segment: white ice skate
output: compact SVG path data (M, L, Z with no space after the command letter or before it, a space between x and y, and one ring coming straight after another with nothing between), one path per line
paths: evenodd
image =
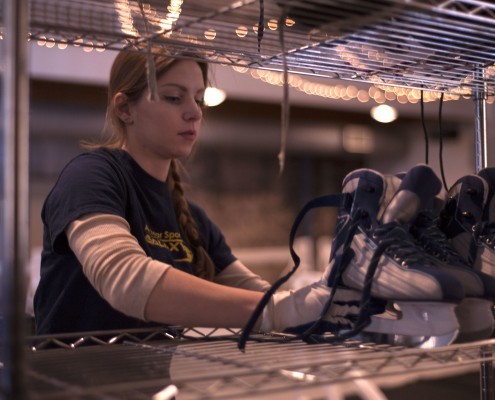
M456 339L459 329L455 308L464 298L464 287L455 277L439 268L416 242L409 232L409 222L415 218L426 200L438 193L440 183L429 168L419 166L412 169L403 177L385 176L368 169L355 170L344 179L343 192L349 194L352 200L340 210L337 230L332 248L331 260L336 264L329 278L329 286L338 285L363 291L362 311L367 317L368 325L355 332L360 336L390 343L421 347L434 347L448 344ZM369 299L384 299L389 303L385 312L371 316L366 309Z

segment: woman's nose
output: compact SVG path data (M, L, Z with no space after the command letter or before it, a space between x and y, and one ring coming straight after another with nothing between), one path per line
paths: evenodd
M193 100L189 101L186 109L184 113L184 118L187 120L191 120L193 121L201 119L203 113L201 105L199 104L198 103L196 99L191 99Z

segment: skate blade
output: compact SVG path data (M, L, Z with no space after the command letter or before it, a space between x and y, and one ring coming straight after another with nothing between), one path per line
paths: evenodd
M360 334L361 338L378 343L421 348L430 348L446 346L454 342L459 332L459 324L455 312L456 304L435 302L401 302L393 302L384 313L372 316L371 322Z
M364 342L370 342L378 344L386 344L395 346L399 346L411 348L435 348L447 346L453 343L456 339L458 332L451 332L441 336L413 336L367 332L363 332L352 338Z
M456 339L456 343L460 343L471 342L486 339L491 337L494 331L494 326L495 324L493 312L493 302L487 300L476 298L465 298L456 308L455 312L460 326L459 334Z

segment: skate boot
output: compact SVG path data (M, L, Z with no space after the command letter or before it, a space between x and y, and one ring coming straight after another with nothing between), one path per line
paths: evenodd
M449 191L447 201L441 213L440 226L463 261L481 277L484 283L485 291L484 297L493 300L489 311L483 311L473 312L469 310L465 311L461 310L460 320L462 325L480 326L484 323L488 325L488 321L492 321L492 335L493 333L493 316L489 319L489 314L493 315L493 305L495 286L495 251L494 247L495 229L495 211L493 201L493 195L495 187L495 168L482 169L477 175L468 175L459 179ZM462 323L462 316L467 323Z
M484 179L488 186L488 195L485 202L481 222L479 220L475 230L478 237L477 241L481 246L478 245L478 256L474 260L474 268L483 272L495 278L495 195L495 168L485 168L478 172L478 176Z
M456 342L464 342L485 339L491 336L494 328L494 320L492 310L495 293L495 279L487 274L473 270L460 256L451 244L445 234L440 228L440 212L443 208L445 203L445 194L441 187L440 181L428 166L418 166L414 169L430 169L431 180L437 180L439 191L435 196L429 199L425 198L420 210L411 225L410 231L417 242L431 257L434 264L439 268L455 277L463 286L465 297L458 305L455 310L460 327Z
M448 344L455 340L459 327L455 313L455 307L464 297L463 285L451 274L439 268L413 238L409 230L409 222L414 220L427 202L439 192L441 184L429 168L414 168L401 178L394 176L384 176L377 172L367 169L361 169L353 172L344 179L342 192L350 195L351 200L341 208L330 259L334 263L329 279L329 284L360 290L363 294L361 305L364 314L370 299L384 299L389 304L384 314L368 316L368 326L363 326L359 336L375 341L419 347L435 347Z
M442 229L451 241L453 246L465 261L477 271L481 271L491 276L495 276L495 254L493 241L495 234L495 212L489 208L493 207L491 201L493 197L491 193L495 187L490 190L490 185L486 178L495 173L495 169L483 170L477 175L468 175L460 179L453 185L448 194L449 198L442 212Z

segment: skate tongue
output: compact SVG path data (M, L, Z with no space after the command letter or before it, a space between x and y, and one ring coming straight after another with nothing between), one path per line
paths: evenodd
M401 175L402 181L388 203L384 202L385 206L382 213L378 215L383 225L390 222L411 223L420 211L433 207L435 196L440 193L442 187L441 182L431 168L425 165L417 165L408 171L405 175ZM396 179L398 177L387 177L387 180Z

